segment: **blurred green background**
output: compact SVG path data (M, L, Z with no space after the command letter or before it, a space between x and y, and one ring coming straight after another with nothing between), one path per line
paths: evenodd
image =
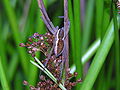
M82 78L83 82L76 86L75 90L91 90L89 89L96 90L120 90L120 59L119 54L120 56L119 31L120 15L117 14L117 9L114 1L110 0L68 0L68 10L70 22L69 42L70 48L69 56L70 60L70 66L73 70L76 66L76 70L79 74L77 78ZM27 80L31 85L36 85L37 81L39 81L39 70L34 66L30 63L31 57L27 52L26 48L19 47L19 43L23 43L27 41L28 37L32 36L33 33L37 32L43 35L47 30L41 18L40 19L41 14L37 4L37 0L0 0L0 79L1 81L0 86L0 90L22 90L26 89L23 84L23 80ZM55 26L63 27L63 18L57 18L64 15L64 0L43 0L49 16ZM43 58L41 54L37 54L39 58Z

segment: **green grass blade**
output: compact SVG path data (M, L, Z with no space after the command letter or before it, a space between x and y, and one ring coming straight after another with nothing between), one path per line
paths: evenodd
M95 53L99 47L101 42L100 38L99 40L98 38L88 49L82 57L82 65L84 65Z
M95 54L99 47L101 42L100 39L97 39L89 48L82 57L81 61L82 60L81 62L84 67L85 63L89 61L91 57ZM72 65L71 70L70 72L73 73L76 71L76 66L74 65Z
M86 13L84 25L83 29L83 33L82 46L82 56L83 54L86 50L88 47L90 41L91 33L92 28L91 30L93 20L94 10L94 4L95 0L88 0L87 6L86 9Z
M35 20L35 16L38 16L36 15L38 11L39 13L39 8L37 11L38 3L37 5L37 0L32 0L31 3L29 12L28 17L27 26L25 32L26 30L26 35L25 40L27 36L28 37L31 36L36 32L36 28L34 27L34 23L37 28L39 26L37 25L36 24ZM29 68L28 81L30 85L34 85L34 87L37 81L38 75L37 76L38 72L38 69L32 65L31 64L30 62L29 64Z
M25 31L25 28L27 20L29 20L28 17L29 12L30 8L30 7L32 0L28 0L24 2L26 3L23 5L23 9L22 14L19 21L19 28L22 32L23 35ZM36 0L34 0L34 1L35 1Z
M70 42L71 46L70 51L70 55L72 55L72 59L74 62L76 57L75 54L76 50L75 49L75 37L74 24L73 13L72 4L71 0L68 0L68 12L70 23ZM71 60L70 59L70 61L71 61Z
M88 72L84 81L82 85L81 90L91 90L92 87L97 77L99 72L100 72L101 68L104 63L106 57L113 43L114 35L114 28L113 21L111 21L111 22L104 37L102 42L93 60Z
M102 28L103 15L103 8L104 0L96 0L96 36L97 38L101 38L101 33L102 29L101 26Z
M95 90L105 90L103 89L106 83L107 84L106 82L105 73L105 66L104 64L98 76L98 79L96 80L97 86L96 85L97 89ZM104 82L104 80L105 80L105 81ZM101 86L102 86L102 87L101 88ZM106 85L106 86L107 86L107 85Z
M5 70L4 70L1 60L1 56L0 58L0 77L1 83L3 90L10 90L10 89L7 78L5 74Z
M36 32L38 32L40 34L44 34L46 31L44 25L45 27L44 23L40 17L41 17L41 14L39 10L38 9L37 16L37 23Z
M52 21L55 27L58 26L60 26L61 22L62 22L63 18L59 18L58 16L63 16L63 0L58 0L60 1L56 1L57 3L55 7L56 8L58 8L54 10L56 11L52 12L54 13L52 17L54 18L52 18L53 20ZM59 10L57 9L59 8Z
M28 17L27 26L26 24L27 28L26 26L27 29L26 30L26 35L31 35L35 32L34 28L35 30L34 26L35 20L34 20L36 16L35 13L36 15L37 7L38 7L37 0L32 0L31 3L29 12ZM26 38L26 37L25 36L25 38Z
M19 71L18 71L15 76L14 80L13 84L14 82L14 87L12 87L12 90L14 89L15 90L27 90L23 88L23 80L22 73Z
M18 59L18 55L15 51L11 59L10 60L9 66L8 75L10 82L14 79L14 75L16 70L17 70L18 62L19 64Z
M106 88L107 86L106 90L110 90L111 87L111 83L112 73L114 65L114 57L113 53L111 53L110 56L111 56L109 60L110 60L108 68L110 69L108 69L107 78L107 83ZM113 50L112 51L115 49L113 47Z
M116 68L116 90L119 90L120 88L120 84L119 86L120 81L120 77L119 79L120 73L120 45L119 40L120 42L119 37L119 32L117 18L117 13L118 13L116 8L115 10L115 4L113 4L113 14L114 28L115 42L115 60L116 66L115 64Z
M81 32L80 19L80 0L75 0L73 1L74 11L74 28L75 40L74 38L75 42L75 48L73 49L77 50L73 53L75 53L75 60L74 58L75 62L74 60L76 67L76 71L78 74L77 79L81 78L82 76L82 70L81 57L82 56L81 53ZM79 87L80 83L79 86L78 84L76 88L78 89L80 86Z
M103 38L109 25L110 21L110 4L106 4L108 5L104 4L103 15L103 19L102 24L103 26L101 34L101 40ZM108 3L110 1L108 0L107 0L103 3Z
M3 66L6 72L7 70L7 66L6 65L8 64L6 56L6 52L5 45L5 41L3 40L2 33L0 33L0 55L2 60Z
M2 26L3 24L2 24L2 15L0 14L0 56L1 56L1 59L3 64L3 67L5 71L7 70L7 66L6 66L7 65L7 58L6 57L5 41L3 36L4 33L2 31L4 30L5 31L9 30L5 28L4 29L2 28L3 26ZM6 26L8 26L8 24ZM3 30L2 30L3 29Z
M12 8L11 7L9 0L2 0L3 2L4 7L6 11L6 13L8 17L8 19L12 29L13 35L16 45L17 48L19 52L21 60L20 60L25 74L27 77L28 67L28 63L26 59L27 58L26 54L24 50L24 48L19 47L19 43L21 43L21 38L19 32L18 26L15 14Z

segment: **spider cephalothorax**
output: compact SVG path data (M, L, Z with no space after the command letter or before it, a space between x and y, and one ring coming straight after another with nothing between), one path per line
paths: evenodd
M56 57L57 57L63 52L64 46L64 31L61 27L61 29L58 29L57 33L56 31L55 41L54 52Z

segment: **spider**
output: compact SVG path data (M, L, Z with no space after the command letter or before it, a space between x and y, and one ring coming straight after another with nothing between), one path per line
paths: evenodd
M62 28L57 27L59 26L55 27L49 18L45 8L44 4L42 0L38 0L38 6L39 4L40 11L42 14L42 16L41 17L45 24L48 30L54 37L53 45L50 51L50 52L47 57L47 62L46 60L45 66L46 66L53 52L54 52L55 56L57 57L61 55L64 49L64 45L65 41L64 39L65 39L69 31L70 30L65 30L63 26ZM68 28L70 26L70 22L68 20Z

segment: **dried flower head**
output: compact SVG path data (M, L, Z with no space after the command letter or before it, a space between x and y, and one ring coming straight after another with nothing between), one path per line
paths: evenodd
M49 52L52 46L54 37L52 37L54 36L49 33L44 34L46 35L37 34L39 33L34 33L33 36L32 35L29 39L28 37L28 42L26 44L22 43L20 43L20 46L23 47L27 47L28 49L28 53L32 55L33 58L36 54L36 52L40 51L44 53L44 54L46 57Z
M44 75L40 75L40 81L38 82L36 87L30 85L28 83L27 81L24 81L24 85L29 85L30 88L32 90L62 90L58 87L59 82L60 83L62 79L62 74L63 66L62 66L64 62L63 63L63 58L65 58L61 55L57 57L55 57L57 56L53 53L50 57L46 67L47 67L47 68L54 76L57 80L58 82L58 84L57 84L50 79L46 76ZM41 61L44 64L48 59L48 53L49 53L51 48L52 48L54 37L54 36L49 33L46 33L43 35L36 33L34 33L33 36L32 35L29 39L28 37L28 42L26 44L22 43L20 43L21 48L22 47L26 47L28 49L28 53L32 55L32 57L35 57L36 53L37 52L41 52L39 51L43 52L46 57L46 58ZM71 90L73 86L77 85L76 84L81 82L81 79L78 80L73 82L69 81L72 80L70 79L77 76L79 74L76 72L73 74L70 73L70 68L68 68L66 73L67 77L66 75L65 88L66 86L67 90Z

